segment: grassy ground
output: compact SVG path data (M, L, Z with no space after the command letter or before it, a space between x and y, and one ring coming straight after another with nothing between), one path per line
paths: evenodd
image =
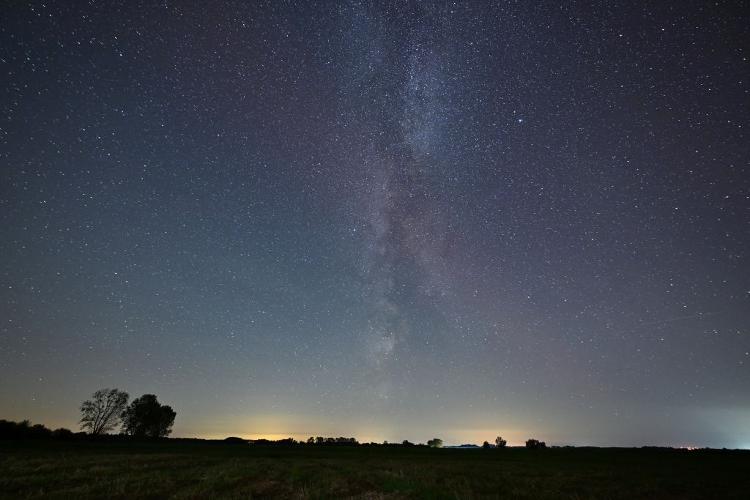
M612 499L650 498L667 499L712 498L750 498L750 452L619 449L476 450L367 447L261 447L204 443L125 443L53 442L0 443L0 498L366 498L535 498Z

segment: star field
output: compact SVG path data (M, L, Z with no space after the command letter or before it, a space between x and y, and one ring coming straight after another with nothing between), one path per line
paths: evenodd
M639 5L632 2L555 4L460 2L47 2L4 4L0 29L0 417L76 427L78 403L101 386L154 394L177 410L174 435L199 437L353 435L362 440L480 442L501 434L514 444L533 436L554 444L639 445L649 444L750 447L750 264L750 181L748 15L732 2Z

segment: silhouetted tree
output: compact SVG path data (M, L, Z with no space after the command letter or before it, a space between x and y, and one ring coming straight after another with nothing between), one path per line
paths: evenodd
M526 442L526 448L529 449L541 449L546 448L546 444L545 442L534 439L528 439Z
M338 437L335 439L335 443L341 445L355 445L359 444L355 438L351 437Z
M482 445L482 448L485 449L490 449L491 446L489 442L488 441L484 441Z
M98 390L92 395L92 399L84 401L81 405L80 409L82 417L80 421L81 430L87 430L93 435L98 435L106 433L114 429L120 421L121 415L127 404L129 396L126 392L115 389L110 389L107 388Z
M309 439L308 437L307 444L315 444L315 439L314 437L310 437Z
M48 438L52 436L52 431L46 427L42 424L34 424L30 429L32 438Z
M245 439L238 437L231 436L224 439L224 442L228 444L238 444L247 445L248 441Z
M66 428L58 428L52 432L52 436L59 439L71 439L74 437L74 433L70 430Z
M409 447L415 446L414 443L411 442L407 440L403 440L402 445L402 446Z
M19 437L18 429L20 424L13 421L3 420L5 419L0 419L0 439L15 439ZM25 421L27 425L28 428L28 421Z
M30 420L25 420L18 422L4 420L0 420L0 439L27 439L32 437L31 428Z
M495 444L497 448L505 448L508 442L501 437L499 435L495 440Z
M136 399L122 412L123 430L126 434L137 436L157 438L158 437L164 437L171 433L171 428L174 422L176 412L169 406L159 404L155 395L147 394Z
M442 439L438 438L435 438L428 441L427 440L427 444L429 447L436 448L440 448L444 445Z

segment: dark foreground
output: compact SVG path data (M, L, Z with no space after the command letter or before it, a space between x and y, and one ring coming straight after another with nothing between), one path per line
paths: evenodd
M623 499L640 498L677 499L700 498L747 498L750 487L750 452L698 450L617 449L477 450L372 447L262 447L192 442L133 443L50 442L0 443L0 498L367 498L526 498Z

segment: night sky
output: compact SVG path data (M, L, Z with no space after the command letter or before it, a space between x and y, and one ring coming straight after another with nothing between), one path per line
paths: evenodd
M750 53L750 15L742 2L500 2L494 5L475 2L169 2L2 2L0 19L0 417L77 429L79 403L100 387L119 387L135 397L151 392L178 411L173 435L208 437L356 436L359 440L480 442L502 435L515 445L532 436L554 444L750 446Z

